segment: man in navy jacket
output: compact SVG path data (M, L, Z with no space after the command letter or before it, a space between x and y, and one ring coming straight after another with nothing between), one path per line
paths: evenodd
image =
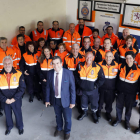
M59 135L63 128L63 120L62 115L63 113L64 121L65 121L64 132L65 133L64 138L66 140L68 140L70 136L71 127L71 123L72 109L75 105L76 94L75 91L75 83L73 74L71 71L64 68L62 68L62 61L60 57L59 56L55 56L52 60L53 66L54 69L49 71L47 75L48 80L47 78L46 96L46 107L51 104L52 105L53 105L56 116L56 120L57 126L54 135L55 136Z

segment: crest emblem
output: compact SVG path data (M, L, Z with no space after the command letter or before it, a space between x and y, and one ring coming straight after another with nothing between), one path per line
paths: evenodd
M106 28L110 25L110 21L109 23L108 21L104 23L106 24L103 26L103 30L104 34L108 33L106 32Z
M49 64L52 65L52 62Z
M92 70L91 73L92 76L94 74L94 70Z
M133 72L130 76L132 79L134 77L134 73Z
M13 77L13 81L16 82L16 77Z
M76 38L73 39L76 40Z
M58 37L60 35L58 32Z
M35 57L38 59L38 56Z
M140 23L140 8L139 7L135 8L134 6L134 10L132 10L131 18L131 22L139 24L137 23Z
M115 71L114 67L112 70L112 73L116 72Z
M82 4L83 6L81 10L81 14L85 17L82 18L86 18L88 16L89 12L89 8L86 6L88 6L88 2L87 4L86 2Z

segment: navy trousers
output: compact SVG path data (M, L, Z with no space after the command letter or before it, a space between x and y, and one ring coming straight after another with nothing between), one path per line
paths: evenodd
M4 110L6 118L6 122L7 130L11 130L13 127L12 110L14 113L16 121L16 125L18 129L22 130L23 128L23 121L21 108L22 104L22 99L19 99L14 102L15 103L10 104L2 103L2 106Z
M107 113L111 113L112 109L112 105L114 101L115 97L115 91L111 90L99 90L100 95L99 100L99 106L98 110L101 110L103 107L104 102L105 104L105 109Z
M64 109L61 103L61 98L55 98L55 102L54 109L56 117L57 129L57 130L61 131L63 128L63 119L64 117L64 122L65 122L64 126L64 130L65 134L69 134L71 130L71 126L72 124L71 119L72 113L72 109L69 108L69 106L65 108ZM62 116L63 114L63 118Z
M119 93L117 97L116 104L116 110L117 120L120 121L121 121L122 117L123 107L125 106L126 107L125 112L125 121L128 122L130 121L131 114L133 105L134 105L136 98L136 94L134 93L135 94L120 93Z

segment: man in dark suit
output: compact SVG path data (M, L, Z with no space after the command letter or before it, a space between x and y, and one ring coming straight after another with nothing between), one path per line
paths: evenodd
M62 130L63 128L63 122L62 113L64 118L65 123L64 130L64 139L67 140L68 140L70 136L71 126L72 122L71 124L72 109L75 105L76 94L75 91L75 84L74 77L72 72L64 68L62 68L62 61L60 57L59 56L55 56L52 60L53 66L54 69L49 71L47 75L47 79L46 98L46 107L51 104L52 105L53 105L56 116L56 120L57 126L55 131L54 136L58 136Z

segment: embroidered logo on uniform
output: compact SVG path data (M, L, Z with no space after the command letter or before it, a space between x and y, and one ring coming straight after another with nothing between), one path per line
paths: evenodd
M112 70L112 73L116 72L115 71L114 67Z
M76 40L76 38L73 39Z
M92 70L91 73L92 76L94 74L94 70Z
M134 77L134 73L133 72L130 76L132 79Z
M38 56L35 57L38 59Z
M52 65L52 62L49 64Z
M60 35L58 32L58 37Z
M13 77L13 81L16 82L16 77Z

